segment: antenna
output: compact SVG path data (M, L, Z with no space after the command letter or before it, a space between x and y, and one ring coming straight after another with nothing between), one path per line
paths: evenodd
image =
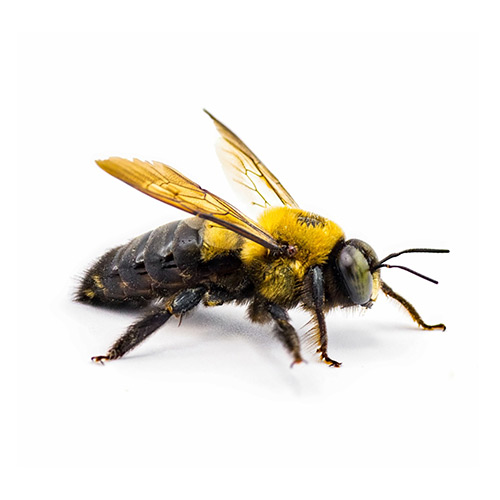
M450 251L446 249L415 248L411 249L408 249L395 253L390 254L386 257L377 263L375 265L371 270L372 272L378 269L383 267L390 268L397 268L402 269L433 283L438 285L438 281L424 275L404 266L384 264L389 260L396 257L406 253L449 253Z

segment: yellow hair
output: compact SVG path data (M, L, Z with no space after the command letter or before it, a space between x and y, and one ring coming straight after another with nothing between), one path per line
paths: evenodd
M266 210L258 219L259 225L277 240L294 246L298 252L292 257L276 257L270 255L270 251L261 245L250 240L244 240L241 252L242 261L254 276L261 295L278 303L284 303L291 300L307 269L312 266L324 264L334 246L344 235L340 227L333 222L314 214L297 209L285 207L274 207Z

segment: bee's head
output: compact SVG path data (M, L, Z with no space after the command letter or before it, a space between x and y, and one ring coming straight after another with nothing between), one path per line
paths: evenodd
M369 244L357 239L347 240L338 253L336 259L336 264L341 276L343 284L351 302L356 305L360 305L366 307L371 307L372 303L376 300L381 284L380 275L380 268L384 267L389 268L400 268L431 282L437 284L437 281L404 266L385 264L388 260L405 253L448 253L448 250L421 248L408 249L403 251L391 254L379 261L375 252Z
M380 282L379 278L380 272L376 267L378 260L376 253L370 245L358 239L351 239L346 242L337 254L336 263L338 269L340 273L343 284L348 295L353 304L366 307L370 307L377 296L380 286Z

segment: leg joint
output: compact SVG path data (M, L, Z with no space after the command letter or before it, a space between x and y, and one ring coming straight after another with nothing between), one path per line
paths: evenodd
M172 314L183 314L189 311L195 307L201 300L206 292L205 287L198 287L185 290L177 294L171 303L168 308Z

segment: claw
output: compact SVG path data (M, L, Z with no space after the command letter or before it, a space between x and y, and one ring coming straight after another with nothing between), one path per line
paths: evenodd
M90 360L96 363L101 363L99 364L104 365L104 361L108 361L111 359L107 356L93 356Z
M323 347L318 347L317 351L316 352L320 354L320 359L325 363L330 366L337 367L339 367L343 364L340 362L338 362L330 358L322 348Z
M338 362L332 359L327 356L322 356L321 360L331 367L339 368L342 364L341 362Z
M425 330L440 330L444 331L446 330L446 326L443 324L439 324L433 325L421 324L423 325L419 325Z
M306 364L307 362L301 358L297 358L299 359L296 359L291 363L290 368L293 368L296 364L300 364L302 363Z
M433 330L439 329L443 331L447 330L446 329L446 326L443 324L435 324L437 325L432 325L431 328Z

